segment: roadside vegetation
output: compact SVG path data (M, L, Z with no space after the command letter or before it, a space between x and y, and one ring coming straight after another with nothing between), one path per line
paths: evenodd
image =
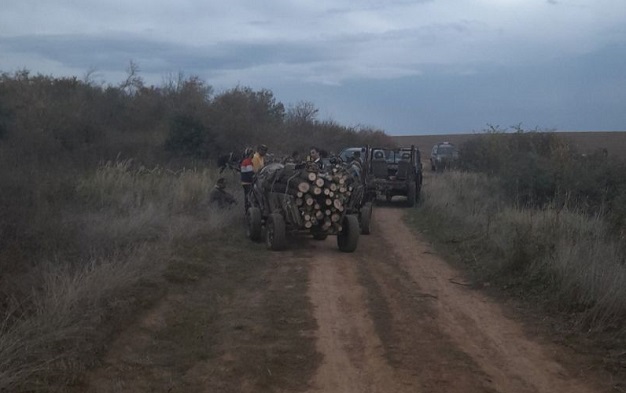
M462 170L446 172L432 177L424 188L421 207L410 217L418 226L429 231L446 252L456 253L464 263L472 269L478 282L487 283L503 288L544 307L548 310L566 315L572 329L580 332L609 334L614 338L626 338L623 322L626 316L626 288L623 284L626 279L626 248L624 210L626 194L626 166L623 162L606 156L603 151L590 155L579 155L555 133L517 131L511 134L492 129L461 146L460 155Z
M268 90L257 91L239 86L218 94L198 77L173 76L161 86L145 86L136 64L130 63L127 79L117 85L97 84L88 75L83 79L32 75L27 71L0 74L0 391L50 390L79 382L83 372L96 364L112 336L136 317L139 310L147 308L164 295L169 284L193 281L203 270L185 270L181 258L182 246L201 240L206 247L218 249L220 242L205 242L224 230L239 231L243 225L242 208L219 212L206 205L206 196L218 177L214 164L218 155L265 142L276 155L316 144L333 152L346 145L389 142L383 131L362 127L344 127L331 120L318 120L315 106L305 101L286 107ZM238 199L242 197L235 173L227 172L229 188Z

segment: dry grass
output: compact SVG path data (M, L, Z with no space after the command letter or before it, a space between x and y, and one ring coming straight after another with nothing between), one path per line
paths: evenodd
M209 208L204 201L217 176L213 170L188 170L173 172L158 168L150 170L133 166L131 160L105 164L78 182L77 189L82 201L64 214L63 225L75 227L81 247L88 257L59 259L60 250L50 250L49 259L33 262L32 267L13 277L15 291L0 329L0 391L46 391L74 383L83 371L93 365L113 331L136 311L163 294L164 274L173 258L173 243L212 232L241 221L242 209L219 211Z
M538 210L517 208L505 204L493 182L485 176L471 173L449 172L432 178L423 191L423 204L417 214L427 217L431 229L447 243L458 244L464 257L473 264L482 277L540 295L550 304L575 315L580 326L593 330L621 329L619 323L626 315L626 287L622 284L626 279L623 249L601 217L584 215L572 210L549 208Z
M30 300L14 312L20 314L18 318L3 327L0 337L0 390L31 389L47 390L51 377L64 384L69 383L90 363L85 364L89 351L97 348L103 334L99 329L112 308L118 309L131 301L124 298L136 285L153 281L163 268L147 257L151 254L145 250L138 250L124 257L88 261L84 266L74 266L67 264L50 263L40 266L30 273L39 275L40 288L33 288Z

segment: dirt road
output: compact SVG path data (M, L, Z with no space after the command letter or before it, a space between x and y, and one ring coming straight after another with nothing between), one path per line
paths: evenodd
M461 274L436 255L428 243L412 232L403 222L404 208L375 208L372 235L361 237L357 252L350 254L338 253L334 237L320 242L305 240L282 253L270 253L259 244L254 255L264 258L234 266L225 260L206 278L171 295L119 338L105 358L104 366L91 373L85 392L132 392L157 391L180 392L334 392L339 393L390 392L500 392L504 393L551 392L589 392L606 391L587 370L583 362L569 362L566 368L556 360L574 358L568 350L528 336L519 323L506 317L501 306L464 283Z
M593 392L594 388L584 383L588 376L571 374L554 360L557 352L564 350L545 343L541 345L526 336L518 324L506 318L498 305L464 284L458 273L434 253L427 243L412 233L402 222L402 209L382 208L375 211L373 236L363 238L355 255L337 254L330 247L311 263L309 291L318 325L317 348L325 357L316 374L311 392Z

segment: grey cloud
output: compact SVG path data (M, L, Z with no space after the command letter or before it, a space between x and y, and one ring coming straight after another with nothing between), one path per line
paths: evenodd
M434 0L376 0L372 1L361 1L352 3L342 7L336 7L327 9L325 14L341 14L359 11L374 11L392 8L396 6L402 6L426 3L434 2Z
M100 70L119 70L120 64L124 64L131 60L137 61L143 70L149 72L158 72L167 69L183 69L187 71L243 69L263 64L283 63L296 64L328 60L336 57L333 49L322 44L308 43L266 43L256 44L233 41L195 47L155 41L140 37L128 37L118 36L112 37L90 36L58 35L56 36L22 36L6 38L0 38L0 43L6 53L18 53L35 54L58 62L73 68L85 68L95 67Z
M427 65L423 67L426 76L414 76L389 80L347 80L341 87L312 85L306 88L307 99L324 109L322 115L328 115L343 124L361 123L384 128L393 134L472 132L484 129L488 123L508 127L522 123L524 128L534 128L568 130L623 130L626 120L623 104L626 100L626 74L626 44L605 47L592 53L531 66L476 65L473 73L462 74L457 72L456 66ZM277 90L280 97L295 103L303 91L291 86L282 86Z

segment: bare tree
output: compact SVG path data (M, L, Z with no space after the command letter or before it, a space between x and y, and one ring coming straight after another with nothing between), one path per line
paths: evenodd
M313 123L316 119L319 111L312 102L306 101L299 101L298 103L288 109L287 118L291 121L298 124Z
M119 88L125 91L129 94L133 95L136 91L144 86L144 81L139 75L140 68L138 64L131 60L127 69L126 70L127 74L127 78L124 82L120 84Z

